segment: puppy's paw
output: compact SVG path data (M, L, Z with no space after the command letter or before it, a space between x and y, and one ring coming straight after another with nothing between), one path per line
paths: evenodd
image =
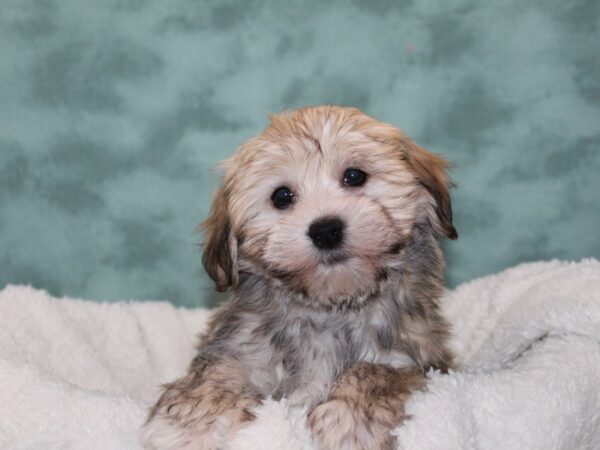
M217 448L212 438L212 433L208 432L203 433L189 429L182 423L174 421L166 415L158 415L151 418L143 427L140 432L140 441L144 449L149 450L165 450L169 449L196 450L207 450Z
M224 360L207 367L197 372L192 371L182 378L166 386L165 391L151 411L147 422L141 430L140 438L144 448L155 450L177 449L190 450L214 450L226 448L228 443L243 425L254 418L252 409L260 403L261 397L247 380L238 363Z
M307 421L317 445L320 450L331 450L338 449L342 450L359 449L364 448L359 445L356 419L351 407L344 400L329 400L315 407L308 415Z
M316 406L308 415L308 423L319 450L387 450L393 448L393 437L390 433L392 427L370 417L365 409L359 404L341 399L333 399Z
M327 401L314 408L308 416L308 423L319 446L324 450L342 449L347 450L386 450L394 448L395 439L390 432L405 420L404 404L412 391L424 387L426 379L422 374L416 371L407 369L396 369L387 366L369 363L358 363L339 378Z
M256 404L248 399L240 398L236 401L215 405L211 408L201 401L192 403L185 401L159 406L140 432L140 440L144 448L150 450L165 450L169 449L188 450L214 450L226 448L236 431L246 422L251 420L255 417L249 409Z

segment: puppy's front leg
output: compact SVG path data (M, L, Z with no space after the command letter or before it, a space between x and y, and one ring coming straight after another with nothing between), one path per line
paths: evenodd
M394 440L390 432L405 419L404 404L411 392L424 386L427 379L422 373L413 369L396 369L385 365L361 362L357 364L339 378L327 401L315 407L308 416L308 423L320 448L324 450L374 450L394 448Z
M261 401L261 396L248 380L247 374L241 364L233 358L221 358L213 362L198 364L194 363L187 374L178 380L165 386L165 390L155 406L151 410L149 417L141 432L141 439L146 449L162 449L211 450L223 448L237 430L246 422L254 418L251 409Z

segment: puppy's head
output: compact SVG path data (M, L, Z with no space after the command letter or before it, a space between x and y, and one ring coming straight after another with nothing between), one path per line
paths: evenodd
M269 278L320 304L329 305L365 298L377 290L388 270L399 265L398 256L416 225L429 227L438 234L453 239L458 236L453 226L446 161L416 145L397 128L377 121L355 109L325 106L304 109L271 117L271 123L262 134L243 145L233 157L223 163L224 175L223 184L217 191L209 217L205 223L204 265L220 291L236 285L239 271L249 272Z

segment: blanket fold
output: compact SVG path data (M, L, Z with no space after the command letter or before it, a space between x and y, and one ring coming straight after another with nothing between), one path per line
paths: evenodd
M523 264L498 274L474 280L448 292L443 302L444 313L454 327L452 344L462 369L447 375L431 372L428 390L414 394L405 407L412 418L394 431L400 449L600 449L600 261L585 260L576 264L558 261ZM173 380L184 372L194 353L195 335L204 328L211 311L179 309L166 302L128 302L108 304L50 297L46 292L23 286L9 286L0 292L0 448L23 449L138 449L137 432L162 383ZM241 431L230 446L234 449L313 449L310 436L304 424L305 410L288 407L285 401L268 400L257 411L257 420Z

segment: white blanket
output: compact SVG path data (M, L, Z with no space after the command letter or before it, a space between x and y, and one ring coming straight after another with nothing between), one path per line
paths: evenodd
M551 262L524 264L496 275L472 281L447 294L444 311L454 327L454 347L464 368L448 375L432 373L428 391L414 395L406 407L413 418L395 431L401 449L600 449L600 262L588 260L578 263ZM51 298L47 293L27 287L9 286L0 292L0 448L23 449L137 449L137 430L145 419L146 409L158 394L158 385L182 374L193 355L194 335L204 327L209 311L179 309L161 302L103 304L77 300ZM258 419L237 436L232 449L312 449L302 411L269 399L257 410Z

